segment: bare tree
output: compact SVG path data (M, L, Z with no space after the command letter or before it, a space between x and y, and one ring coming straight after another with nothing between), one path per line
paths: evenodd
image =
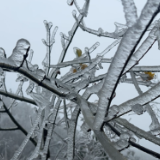
M129 159L133 159L133 152L128 152L128 156L122 155L122 151L132 146L155 157L160 158L160 154L136 143L136 139L143 138L159 146L160 142L159 136L160 132L160 126L159 121L150 103L157 99L160 95L160 82L156 83L153 80L155 76L155 72L160 72L159 66L138 66L138 63L152 47L155 42L158 41L158 47L160 50L160 32L159 28L160 24L159 20L153 21L160 9L160 0L148 0L139 17L137 14L137 10L133 0L121 0L125 14L126 24L115 23L116 29L114 33L104 32L102 28L95 30L86 26L83 19L87 17L91 0L85 0L83 7L79 6L77 0L67 0L68 5L75 5L78 12L78 17L75 9L72 13L75 22L68 34L60 33L61 38L62 50L57 64L51 64L51 53L55 41L55 37L58 27L52 29L53 25L51 22L44 21L46 32L46 39L41 40L46 48L46 54L42 63L44 69L39 69L38 65L33 65L31 61L34 53L28 40L19 38L11 55L7 58L4 48L0 48L0 64L1 88L0 92L1 96L1 114L7 113L16 126L11 128L4 128L1 123L0 130L11 131L19 129L26 135L22 143L17 149L11 159L12 160L25 159L29 160L38 159L46 160L55 159L79 160L100 159L124 160ZM108 38L112 38L116 40L107 46L101 53L98 53L96 57L92 58L91 54L99 46L99 42L95 42L91 47L85 47L84 52L78 47L74 47L75 59L63 62L65 57L78 28L91 34ZM28 133L15 119L11 109L15 106L16 100L24 101L37 107L36 116L31 118L32 127ZM116 95L116 88L120 82L133 84L140 95L123 103L118 106L114 105L110 106L113 99ZM151 118L152 122L149 127L151 131L147 132L132 124L121 116L133 111L134 114L141 115L147 112ZM5 72L17 72L19 85L15 94L7 91L5 81ZM29 155L21 156L29 140L35 145L34 149ZM106 54L116 46L118 46L117 50L113 57L106 57ZM23 84L29 80L29 85L25 93L32 98L25 97L23 93ZM98 97L98 101L91 102L90 97L95 93ZM68 67L70 65L70 70L66 70L65 74L60 76L62 68ZM142 92L140 85L150 87L146 92ZM96 75L101 69L105 70L105 74ZM78 123L81 127L79 135L76 131ZM109 68L103 68L103 63L109 63ZM82 123L78 122L78 116L82 116ZM58 131L57 127L63 129L63 133ZM147 34L147 38L142 41L144 34ZM9 97L9 102L5 102L5 97ZM54 141L54 137L58 137L59 141Z

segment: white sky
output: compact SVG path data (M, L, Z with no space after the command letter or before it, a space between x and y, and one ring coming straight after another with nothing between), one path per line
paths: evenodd
M67 0L15 0L14 1L8 0L0 0L1 4L0 15L0 47L4 48L7 54L7 56L11 55L13 49L18 39L24 38L30 41L31 47L34 51L34 56L32 62L34 64L38 64L41 68L41 63L44 57L46 52L46 48L42 43L41 39L46 37L45 26L44 28L43 20L45 20L53 22L53 27L58 26L59 28L55 39L56 41L53 47L52 52L52 64L56 64L58 60L60 54L62 50L59 33L62 32L67 35L71 29L75 21L72 15L72 11L76 8L73 6L68 6L66 2ZM87 26L94 29L98 29L100 26L104 31L113 32L115 29L114 22L125 24L123 9L122 5L120 0L92 0L90 6L88 17L84 19ZM92 55L94 58L98 52L99 53L104 50L107 46L113 42L113 39L98 37L84 32L80 29L78 29L77 33L73 40L73 41L68 50L67 55L64 61L70 60L74 58L73 47L80 47L83 51L85 47L91 47L96 41L100 42L100 46ZM132 84L120 84L116 92L116 97L113 102L115 104L120 104L130 98L132 98L138 95ZM160 52L156 43L151 50L140 63L139 65L159 65L159 56ZM148 127L151 121L146 112L143 116L133 116L131 122L146 130L150 129ZM12 88L14 93L18 84L13 81L16 77L16 74L10 73L12 74L7 74L7 89ZM147 147L156 151L160 151L158 147L142 139L139 143ZM138 10L138 15L140 12L147 0L135 0L136 5ZM116 50L116 48L106 55L106 58L114 57L113 56ZM80 0L81 6L84 1ZM108 70L106 69L102 72L106 72ZM144 87L143 90L147 90ZM147 157L144 159L147 160Z

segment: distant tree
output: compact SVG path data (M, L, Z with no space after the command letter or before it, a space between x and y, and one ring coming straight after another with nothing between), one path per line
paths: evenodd
M0 47L0 77L1 111L0 135L7 138L5 144L1 146L6 152L6 147L10 148L11 160L25 159L28 160L38 159L45 160L57 159L78 160L88 160L92 159L97 160L105 160L110 159L115 160L138 159L131 150L127 155L120 154L124 150L132 146L155 157L160 158L160 154L136 143L136 138L144 138L160 146L160 140L158 137L160 133L160 125L158 119L151 106L150 103L160 96L160 82L156 83L152 80L155 78L155 73L160 71L159 66L137 66L139 62L152 47L155 42L158 41L158 47L160 50L160 20L153 21L160 10L160 0L148 0L139 17L137 15L137 10L133 0L122 0L123 9L125 14L126 25L115 23L116 29L114 33L104 32L102 28L95 30L88 28L85 24L83 19L88 15L90 0L86 0L82 8L78 4L77 0L68 0L67 3L71 6L74 4L79 13L78 17L75 10L72 12L75 22L68 34L60 33L61 39L62 51L57 64L51 64L51 53L58 27L52 29L53 23L44 21L46 32L46 39L41 40L46 48L46 54L44 60L42 61L43 69L39 69L38 64L32 64L33 51L29 41L25 39L19 39L16 44L11 55L7 56L4 49ZM74 47L75 58L73 60L64 62L67 51L79 27L84 31L99 36L116 39L113 43L109 45L100 53L98 53L96 57L92 58L91 54L99 45L98 41L90 47L85 47L84 52L79 47ZM114 105L110 106L113 98L117 97L116 90L119 82L126 83L130 83L134 85L139 95L138 96L123 103L118 106ZM135 126L125 119L119 117L133 111L135 114L140 115L146 112L150 115L152 122L149 127L151 131L147 132ZM16 94L6 90L5 77L6 72L17 72L18 76L16 80L19 84ZM118 44L118 48L113 58L106 58L105 55ZM25 93L33 99L25 97L23 86L26 81L30 82ZM98 95L98 101L89 101L92 94ZM70 70L66 71L65 75L61 75L61 69L70 66ZM147 91L143 93L139 85L150 87ZM96 75L100 69L105 69L105 74ZM109 68L103 68L103 63L110 63ZM149 36L141 42L144 34ZM79 123L77 118L82 115L81 120ZM29 148L27 145L30 140L32 143ZM32 107L23 102L35 105ZM17 104L16 100L24 101ZM76 127L80 123L80 129ZM2 159L7 157L2 155ZM12 136L10 131L14 132ZM11 143L9 137L11 137Z

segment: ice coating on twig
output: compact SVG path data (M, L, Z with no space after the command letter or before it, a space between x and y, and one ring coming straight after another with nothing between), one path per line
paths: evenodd
M109 102L111 102L107 99L110 98L115 88L115 86L121 73L126 62L129 57L129 56L133 54L133 50L139 40L140 39L141 39L144 32L147 28L149 23L150 23L152 18L154 14L158 9L159 1L154 1L154 3L150 1L148 1L142 12L140 17L137 21L136 24L128 29L120 44L111 64L108 70L108 73L105 79L105 81L99 95L99 105L95 119L94 125L94 129L99 130L102 124L107 111L108 111L109 107ZM105 91L107 90L108 92Z
M127 29L127 26L116 22L114 23L116 28L114 32L110 33L111 32L100 32L97 30L92 29L88 28L81 23L80 26L82 30L95 35L100 36L112 38L116 39L122 37L123 37L123 36Z
M154 43L156 41L156 37L155 33L157 29L156 25L150 32L148 36L145 40L137 50L132 56L127 65L124 71L124 73L137 64L137 63L148 51Z
M133 0L127 1L129 0L121 0L122 2L123 8L125 13L125 17L127 22L127 26L129 27L133 26L133 24L137 21L138 17L137 14L137 10L135 4Z
M158 120L154 112L149 104L148 103L145 107L146 110L151 117L152 121L149 127L150 127L151 132L154 136L155 135L160 133L160 125ZM144 94L143 93L138 85L134 74L132 73L134 72L131 72L131 76L136 89L137 89L137 90L139 94L140 95ZM136 112L138 114L144 113L143 112L144 110L142 106L138 104L138 105L137 107L137 103L135 107L135 104L133 107L132 105L132 110Z
M131 106L132 106L136 104L144 105L144 104L148 103L159 96L160 83L157 84L153 87L147 91L143 93L143 94L132 99L125 102L120 105L119 106L119 113L116 115L119 116L125 114L131 111ZM110 119L106 118L106 122L107 121Z
M125 127L135 133L135 134L140 136L156 144L160 146L160 142L159 138L158 138L143 130L137 127L126 120L121 118L116 118L114 121Z

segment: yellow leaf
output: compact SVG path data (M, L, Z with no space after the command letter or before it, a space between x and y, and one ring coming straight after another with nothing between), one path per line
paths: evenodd
M82 54L82 51L79 49L78 50L77 48L76 53L79 58Z
M74 67L73 72L74 73L78 72L77 71Z
M89 67L85 64L81 64L81 70L83 70L87 67Z
M143 72L148 75L148 80L152 80L154 78L155 74L151 72Z

